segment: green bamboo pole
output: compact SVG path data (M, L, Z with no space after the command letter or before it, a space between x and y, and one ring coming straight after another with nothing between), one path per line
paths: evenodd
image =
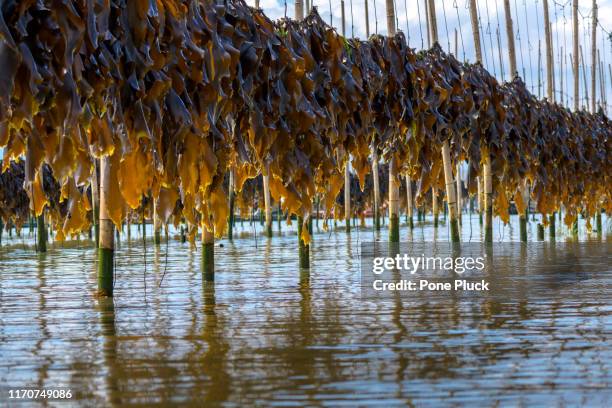
M214 280L214 232L208 230L206 226L202 222L202 270L204 281L209 282L215 281Z
M345 165L345 170L344 174L345 178L344 193L345 218L346 228L346 232L349 233L351 228L350 221L351 206L350 199L350 165L348 159Z
M601 235L602 233L602 219L601 210L597 210L596 219L596 226L598 235ZM0 243L1 241L1 230L0 232ZM1 220L0 222L0 230L1 228Z
M153 216L154 238L154 245L159 246L161 243L161 221L159 218L157 207L157 199L153 198Z
M373 212L375 229L380 230L381 225L380 202L380 187L379 174L378 155L375 147L372 147L372 163L374 191L374 203L373 207L374 213Z
M99 160L95 159L94 163L92 175L92 179L90 183L90 187L92 192L92 198L93 218L95 241L95 247L99 248L100 227L99 220L99 211L100 207L99 196L98 167Z
M266 164L263 174L264 203L265 205L265 233L267 237L272 238L272 208L270 192L270 183L269 164Z
M553 240L555 239L556 233L556 212L554 212L550 215L549 220L549 231L550 239Z
M47 236L44 217L44 210L37 218L37 247L39 252L43 253L47 251Z
M234 180L234 168L232 167L229 173L229 204L228 227L228 238L231 242L233 239L234 214L235 207L235 203Z
M539 241L543 241L544 239L544 228L543 224L539 223L537 225L537 238Z
M398 170L396 160L392 158L389 164L389 241L393 243L399 242L399 193Z
M446 192L447 202L450 224L451 242L455 243L460 242L458 214L458 204L453 177L452 167L450 155L450 148L447 140L443 142L442 151ZM433 0L429 0L432 4ZM457 174L457 178L459 178L459 174Z
M2 243L2 237L4 229L4 224L2 219L0 217L0 246Z
M492 196L492 184L491 163L490 156L486 155L483 167L484 173L485 217L485 243L493 243L493 220L492 213L493 215Z
M100 161L100 238L98 252L98 291L101 296L113 296L113 272L114 244L114 226L109 214L108 203L110 192L110 185L111 163L109 156L104 156Z
M438 228L439 218L438 198L437 193L437 189L434 187L432 187L432 211L434 222L434 228Z
M310 265L309 260L309 246L302 240L301 236L302 230L304 227L304 220L302 216L297 216L298 232L298 236L299 264L300 268L308 269Z

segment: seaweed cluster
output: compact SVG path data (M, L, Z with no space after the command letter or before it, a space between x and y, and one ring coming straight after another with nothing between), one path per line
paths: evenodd
M373 36L366 41L345 38L323 22L315 10L301 22L285 19L275 22L238 0L218 4L202 1L170 0L6 0L0 6L0 146L5 146L3 171L10 167L10 160L25 156L24 189L31 192L34 210L38 215L49 201L36 180L43 163L47 163L61 187L61 201L66 203L68 221L60 226L64 234L79 232L89 225L87 188L92 180L96 159L108 155L112 163L109 209L112 220L119 226L130 208L139 208L144 197L156 199L162 222L202 222L219 236L225 230L228 207L224 176L233 167L238 191L246 180L269 170L271 194L290 214L308 215L318 194L329 211L343 185L343 169L348 159L364 188L374 148L386 162L395 157L401 172L418 181L417 200L432 186L444 187L440 148L443 140L450 141L452 160L470 162L470 192L475 192L474 177L481 173L481 155L491 154L495 212L507 220L509 201L523 201L517 193L519 183L528 178L539 211L548 214L564 204L569 224L581 210L592 214L600 205L611 211L611 123L603 113L571 112L561 106L534 98L519 78L502 85L479 64L461 63L437 46L418 53L408 47L402 33L392 37Z

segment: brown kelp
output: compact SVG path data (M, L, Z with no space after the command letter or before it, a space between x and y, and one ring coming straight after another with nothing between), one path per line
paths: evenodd
M97 158L111 158L109 216L118 227L130 209L138 209L145 195L154 197L163 223L183 219L221 235L226 227L228 205L224 179L228 169L235 168L237 189L262 171L269 172L271 193L276 202L282 199L284 210L308 219L316 195L330 212L343 185L343 168L350 159L363 189L369 169L370 146L374 147L385 161L395 158L401 172L418 181L417 203L431 186L443 189L441 142L449 141L452 161L469 161L472 175L480 175L482 154L491 154L495 212L505 220L521 180L528 179L540 213L552 213L562 204L566 209L566 222L571 224L580 211L612 210L611 121L601 113L574 112L530 94L520 79L502 85L479 64L461 63L438 47L417 53L408 47L402 33L390 38L375 35L366 41L344 38L320 19L315 10L301 22L285 19L275 22L238 0L217 4L202 1L168 0L122 0L6 1L0 5L0 146L5 147L3 171L9 168L11 159L26 156L25 191L31 191L34 211L39 215L48 201L37 186L37 175L45 162L62 188L60 200L66 203L68 223L55 220L65 236L90 226L88 191ZM6 206L4 213L23 211ZM308 228L302 228L304 239L308 241Z

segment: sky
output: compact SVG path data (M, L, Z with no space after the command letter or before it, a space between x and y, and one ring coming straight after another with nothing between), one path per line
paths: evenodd
M545 46L543 19L543 0L510 0L515 40L517 67L531 92L539 96L546 96ZM573 108L573 73L570 55L572 51L572 0L548 0L551 24L554 54L555 100ZM482 49L485 67L500 80L510 80L504 7L502 0L478 0ZM475 61L475 52L467 0L435 0L439 42L446 51L454 52L456 47L459 60ZM371 35L376 32L383 35L387 34L385 0L349 0L345 0L346 36L366 39L365 1L368 2ZM407 35L410 46L417 49L428 48L428 43L425 18L425 0L395 0L397 28ZM597 0L599 22L596 35L601 60L604 65L604 92L606 96L608 113L612 115L612 73L609 66L612 62L612 42L608 37L612 29L612 0ZM591 48L592 0L579 0L579 41L583 48L583 54L589 98L591 93ZM330 22L330 3L332 25L341 32L341 0L312 0L325 22ZM287 17L294 17L294 0L260 0L260 6L271 19L283 18L287 9ZM579 70L580 106L585 105L585 92L582 62ZM600 69L597 73L597 101L601 99ZM249 5L254 6L256 0L246 0ZM539 48L542 54L541 65L538 56ZM457 45L455 41L455 30L457 30Z

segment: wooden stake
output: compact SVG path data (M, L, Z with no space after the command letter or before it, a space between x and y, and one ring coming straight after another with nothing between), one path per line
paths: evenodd
M108 204L110 197L111 160L109 156L104 156L100 161L100 232L98 254L98 291L101 296L113 296L113 279L114 239L114 226L110 216Z

